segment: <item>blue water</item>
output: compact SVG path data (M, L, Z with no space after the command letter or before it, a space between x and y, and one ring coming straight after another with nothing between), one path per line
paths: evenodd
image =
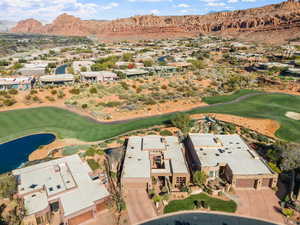
M159 219L154 220L141 224L142 225L275 225L277 224L254 219L240 217L228 215L215 214L205 213L200 213L194 212L196 213L184 213L177 215L170 216Z
M165 60L167 57L168 56L163 56L158 58L158 62L165 62Z
M67 65L65 64L63 65L62 65L56 68L55 74L65 74L66 72Z
M28 156L42 145L46 145L49 144L54 141L56 137L52 134L34 134L36 135L32 135L24 137L2 144L0 144L0 174L3 173L8 172L17 168L24 163L28 161Z

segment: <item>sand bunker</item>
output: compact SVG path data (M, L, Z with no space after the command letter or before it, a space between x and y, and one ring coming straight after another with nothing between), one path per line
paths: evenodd
M300 113L294 112L286 112L285 116L291 119L298 120L300 120Z

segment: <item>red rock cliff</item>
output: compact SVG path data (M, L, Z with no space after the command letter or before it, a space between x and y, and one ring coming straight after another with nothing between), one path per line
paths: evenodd
M51 34L73 36L80 36L95 35L101 39L133 39L156 38L176 37L195 36L201 34L217 33L220 34L234 34L243 35L251 33L264 32L277 32L285 30L279 34L290 36L290 29L294 35L295 31L299 36L300 26L300 2L293 0L289 0L279 4L269 5L264 7L244 10L238 10L230 12L226 12L214 13L201 16L194 15L186 16L161 16L147 15L109 21L82 20L73 16L65 14L58 17L50 24L44 26L38 21L31 19L19 22L11 31L13 32L32 33Z

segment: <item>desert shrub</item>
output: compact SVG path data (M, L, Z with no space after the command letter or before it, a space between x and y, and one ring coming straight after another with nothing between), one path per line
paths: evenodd
M38 102L41 103L42 102L38 96L33 96L32 99L34 102Z
M97 104L105 107L116 107L121 105L123 103L116 101L111 101L109 102L105 103L101 103Z
M167 85L162 85L161 88L165 90L168 88Z
M0 91L0 95L3 96L7 95L7 92L5 91Z
M100 166L98 162L97 162L93 159L88 159L87 162L90 167L93 171L100 168Z
M141 87L137 87L136 90L137 93L139 93L143 90L142 89Z
M148 105L152 105L156 104L156 101L154 99L150 98L149 98L145 100L144 104Z
M91 147L87 150L86 149L85 156L94 156L96 152L96 149L95 149Z
M293 209L285 208L283 210L282 208L282 213L287 217L291 217L295 214L294 213Z
M69 90L69 93L76 95L79 95L80 93L80 89L76 88L72 88L74 89Z
M30 92L31 95L39 93L37 91L37 90L32 89Z
M167 130L162 130L161 132L160 130L160 135L163 136L172 136L173 134L171 131Z
M11 106L15 104L17 102L13 99L5 99L4 101L3 99L3 104L6 106Z
M129 90L129 86L126 82L122 82L120 83L123 89L128 90Z
M46 96L46 99L52 102L55 101L55 98L51 96Z
M57 90L51 90L51 93L52 95L56 95L57 94Z
M88 106L89 105L85 103L81 105L82 110L83 109L86 109Z
M11 198L17 191L17 182L15 177L13 176L2 175L0 178L0 197L5 198Z
M98 92L96 88L95 87L91 87L89 90L90 93L92 94L96 94Z
M11 89L7 92L10 94L14 95L18 94L18 90L14 89Z
M31 99L31 95L25 95L25 100L30 100Z
M65 97L65 95L63 91L61 90L59 90L57 94L57 97L61 99Z

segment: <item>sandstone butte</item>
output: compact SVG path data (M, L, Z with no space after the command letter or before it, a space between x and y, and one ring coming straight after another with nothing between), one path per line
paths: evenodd
M230 37L236 37L250 41L262 41L272 43L280 43L292 38L299 37L300 31L300 2L297 0L288 0L281 3L269 5L263 7L225 12L212 13L205 15L167 16L144 15L108 21L84 20L67 14L63 14L59 16L50 24L43 25L42 23L34 19L21 20L10 32L23 33L29 33L72 36L95 36L102 40L132 40L166 38L195 37L202 34L219 35Z

